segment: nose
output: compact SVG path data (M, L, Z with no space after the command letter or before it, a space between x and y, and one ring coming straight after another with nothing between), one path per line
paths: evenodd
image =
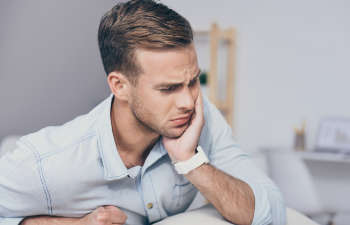
M182 111L184 112L188 112L193 110L194 108L195 101L194 94L187 86L185 89L184 87L182 91L181 91L177 97L176 102L177 108Z

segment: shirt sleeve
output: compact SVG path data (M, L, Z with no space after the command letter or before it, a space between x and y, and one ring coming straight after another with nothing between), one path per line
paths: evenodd
M44 185L43 172L40 163L40 159L30 147L19 141L15 150L4 155L0 159L0 225L5 224L19 224L24 217L38 215L48 215L50 211L48 205L47 190L44 189Z
M206 99L204 99L205 107L205 125L203 129L206 129L207 136L204 138L209 140L208 148L209 146L208 154L209 160L212 165L228 174L245 182L250 186L253 191L255 198L255 205L254 216L252 224L257 225L273 224L274 225L284 225L286 222L286 210L281 193L274 183L270 180L265 173L254 165L249 154L241 150L233 138L232 131L230 127L225 120L217 108Z

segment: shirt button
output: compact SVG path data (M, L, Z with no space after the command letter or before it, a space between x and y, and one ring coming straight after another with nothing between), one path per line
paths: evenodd
M148 203L147 206L148 209L152 209L153 207L153 203Z

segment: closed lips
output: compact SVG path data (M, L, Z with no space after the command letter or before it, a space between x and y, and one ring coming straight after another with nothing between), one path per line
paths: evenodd
M172 122L176 124L177 125L182 125L187 123L190 117L191 116L186 116L188 117L183 117L172 120Z

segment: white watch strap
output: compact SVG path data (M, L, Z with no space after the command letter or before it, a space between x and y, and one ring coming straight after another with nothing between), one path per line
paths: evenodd
M178 162L174 164L175 169L178 174L186 174L190 172L192 170L196 168L205 163L208 163L209 161L206 155L200 146L198 146L197 149L197 153L189 159L185 161Z

